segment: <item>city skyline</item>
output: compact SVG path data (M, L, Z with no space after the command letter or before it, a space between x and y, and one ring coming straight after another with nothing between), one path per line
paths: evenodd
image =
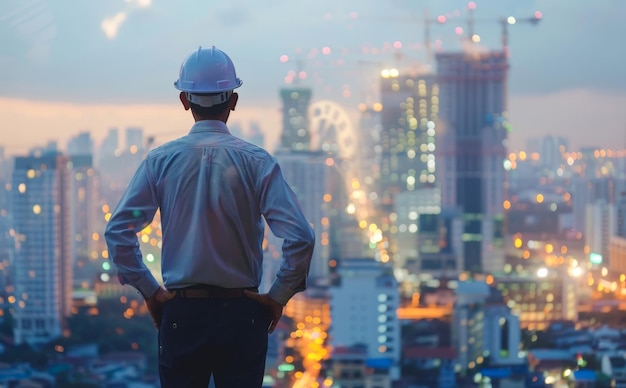
M173 58L170 40L157 42L163 52L135 56L130 40L149 36L152 22L167 22L156 36L174 38L180 31L200 30L201 21L213 20L232 56L244 83L238 108L227 124L233 135L256 144L266 142L315 234L315 248L304 290L288 300L275 334L269 337L264 387L369 386L397 388L418 384L448 388L459 386L551 386L551 382L578 381L577 373L593 373L596 381L626 377L624 308L626 297L626 152L612 152L589 147L624 148L626 127L618 131L623 88L620 75L599 71L608 64L594 57L593 77L573 77L569 65L586 66L570 57L548 61L564 49L558 46L544 55L538 41L562 38L541 29L556 13L583 9L579 6L552 6L541 0L513 6L513 2L397 0L363 7L352 0L337 5L313 4L306 11L287 2L244 8L241 2L210 6L215 15L187 16L193 27L181 22L186 11L170 8L159 0L119 0L87 6L68 0L89 23L74 53L55 45L62 29L82 22L62 18L67 6L47 4L44 0L31 0L9 8L2 30L38 38L23 55L52 73L44 80L39 72L27 79L30 62L0 92L0 116L6 128L0 146L0 256L0 359L13 369L23 359L58 383L139 379L157 386L158 342L140 292L119 282L103 233L122 194L148 150L187 132L194 119L182 110L168 76ZM453 47L437 25L431 30L434 52L425 51L418 33L408 41L395 37L400 18L414 19L450 6L449 19L463 19L477 8L475 23L463 27L485 36ZM162 258L167 261L166 217L158 212L135 230L144 263L163 287L175 288L160 271ZM268 226L260 244L264 260L257 290L264 294L289 258ZM498 45L498 25L488 34L484 26L506 11L531 16L523 26L509 26L513 53ZM271 24L288 14L303 32L315 24L317 35L291 34L287 24ZM584 14L599 22L612 1L600 1ZM246 51L252 43L264 40L267 34L277 37L269 50ZM155 182L148 177L160 210L159 187L172 182L167 173ZM242 42L237 41L262 20L269 30ZM331 43L322 27L337 23L342 31ZM418 72L420 55L437 67L436 72ZM0 67L20 56L21 46L11 46ZM291 40L302 43L303 53L271 50L292 44ZM125 363L131 355L137 364L112 373L113 365ZM363 31L362 21L391 31ZM362 45L357 54L348 50L350 38ZM605 370L607 358L624 370ZM39 355L18 344L38 344ZM544 354L560 351L558 364ZM76 357L63 373L57 366ZM228 287L230 283L211 279L211 284ZM114 76L127 65L123 78ZM39 82L41 94L30 89ZM95 29L101 40L92 42Z
M463 47L454 27L467 29L468 1L429 1L418 4L398 0L388 4L361 4L355 0L336 4L312 2L305 5L276 2L269 5L247 4L208 5L187 1L188 9L154 0L53 4L38 0L26 4L6 0L0 18L4 23L0 40L7 49L0 57L0 65L5 70L0 76L4 86L0 94L0 113L4 126L3 146L8 154L25 154L28 149L56 139L63 148L69 138L87 130L100 142L109 128L142 127L147 135L160 136L159 141L185 134L193 121L181 110L172 83L176 77L181 58L197 44L215 44L228 51L237 63L243 83L240 106L231 119L234 123L257 121L266 135L266 148L275 148L281 127L279 89L286 84L289 73L300 67L310 75L301 82L313 88L313 101L329 99L344 106L352 116L357 116L357 105L366 95L375 94L378 66L399 66L424 61L424 25L420 18L442 14L448 15L447 23L430 27L433 48L444 51L460 51ZM619 149L625 146L626 119L620 109L626 101L626 85L619 72L620 54L609 48L618 46L625 27L619 20L626 12L626 4L612 0L594 2L594 6L564 1L537 0L525 3L476 1L474 30L482 38L476 48L499 50L501 35L498 19L508 14L526 18L539 9L543 20L535 26L521 24L509 27L511 54L509 80L509 113L514 130L510 137L510 149L522 149L527 138L550 134L569 138L573 150L586 146ZM217 26L219 35L207 30L205 26ZM74 19L75 11L86 17ZM296 28L304 33L290 33Z

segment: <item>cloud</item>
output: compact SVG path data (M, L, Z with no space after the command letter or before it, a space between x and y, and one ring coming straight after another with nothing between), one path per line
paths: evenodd
M127 18L127 12L119 12L114 16L109 18L105 18L101 23L101 27L108 39L115 39L122 24Z
M131 10L118 12L115 16L106 18L101 22L101 28L107 37L107 38L112 40L116 38L121 27L123 23L127 20L129 15L137 9L142 9L149 8L152 4L152 0L125 0L125 2L131 6Z
M125 0L126 2L138 8L147 8L151 6L152 4L152 0Z

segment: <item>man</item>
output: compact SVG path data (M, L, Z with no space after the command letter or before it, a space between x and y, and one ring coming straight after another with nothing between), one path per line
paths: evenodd
M261 387L263 378L268 337L282 316L283 307L294 294L305 289L314 245L314 233L304 216L295 195L286 182L275 159L264 150L231 135L226 124L238 101L238 94L232 91L242 85L230 58L218 48L200 48L183 60L175 86L180 92L180 100L185 110L190 110L195 123L187 135L152 150L140 165L107 224L105 234L110 258L117 269L120 282L135 287L144 297L159 335L159 372L162 387L207 387L212 374L217 387ZM157 210L160 211L162 231L161 286L142 261L137 233L150 224ZM259 295L258 288L262 274L264 220L276 236L283 239L281 266L268 293Z

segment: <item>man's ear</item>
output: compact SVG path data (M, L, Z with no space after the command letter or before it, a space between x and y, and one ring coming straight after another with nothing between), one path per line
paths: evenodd
M231 111L235 111L236 106L238 101L238 94L234 92L233 92L229 100L230 102L230 107L229 107Z
M190 108L189 102L187 98L187 96L185 92L180 92L179 97L182 104L185 110L189 110Z

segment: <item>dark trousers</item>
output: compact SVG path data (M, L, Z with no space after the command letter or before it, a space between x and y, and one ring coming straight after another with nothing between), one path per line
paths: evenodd
M212 374L216 388L261 388L264 373L268 339L267 331L270 321L259 303L246 297L232 298L175 298L166 303L159 332L159 371L162 388L207 387Z

